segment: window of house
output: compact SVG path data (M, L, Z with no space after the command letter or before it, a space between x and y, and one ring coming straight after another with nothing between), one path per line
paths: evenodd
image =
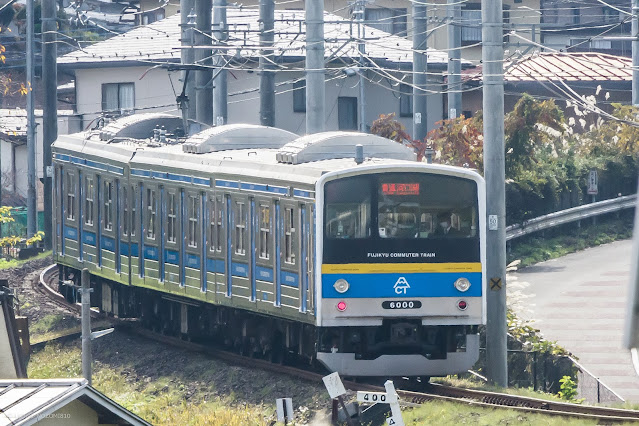
M481 15L480 4L469 4L461 10L461 21L462 25L461 32L461 42L467 44L481 42L482 34L481 26L482 20Z
M66 188L67 190L67 220L75 220L75 203L76 183L74 174L68 171L67 176Z
M93 210L95 193L93 178L88 176L85 179L85 224L89 225L93 225L94 218L94 214Z
M400 84L400 117L409 117L413 115L413 106L412 87L407 84Z
M294 245L295 225L295 219L294 210L291 208L285 208L285 221L284 225L285 237L285 263L295 264L295 249Z
M578 6L574 6L572 9L572 23L575 24L579 24L581 20L580 15L580 7Z
M357 111L357 97L338 97L338 130L358 130Z
M126 112L132 112L135 106L134 87L134 83L106 83L102 85L102 111L123 113Z
M177 198L175 193L168 193L167 219L167 241L174 243L178 240L176 238L177 232Z
M189 196L188 211L188 241L189 247L197 247L198 235L199 197L194 195Z
M620 20L620 12L619 12L611 7L606 6L602 6L602 10L604 21L608 23L612 22L616 22Z
M270 246L271 242L270 229L270 224L271 220L270 213L270 207L267 205L261 205L260 208L260 219L259 248L259 257L265 259L269 259L270 255Z
M156 211L156 194L154 189L147 188L147 211L146 234L147 238L151 239L155 239L155 227L156 219L155 221Z
M113 197L112 199L113 191L113 183L109 181L104 181L104 229L109 231L113 229Z
M407 8L383 8L365 8L365 17L366 25L388 33L405 37L407 34Z
M293 83L293 112L306 112L306 80L302 79Z

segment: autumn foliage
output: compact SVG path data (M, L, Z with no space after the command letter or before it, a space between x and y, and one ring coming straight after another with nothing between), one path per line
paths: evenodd
M422 141L414 140L406 130L404 125L395 118L395 113L390 114L381 114L379 118L372 123L371 129L371 133L404 144L413 148L417 155L417 161L423 161L427 150L431 147L427 140Z

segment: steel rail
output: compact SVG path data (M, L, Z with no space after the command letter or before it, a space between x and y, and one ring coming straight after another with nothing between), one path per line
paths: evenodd
M525 221L520 224L509 225L506 229L506 240L508 241L535 232L547 229L556 226L600 215L619 211L625 209L635 207L636 203L637 195L633 194L616 198L588 204L555 212Z
M461 403L490 408L502 408L531 413L594 420L606 424L626 422L639 422L639 411L584 405L478 390L466 389L428 383L422 393L398 389L397 392L402 404L409 406L420 405L433 400ZM256 368L279 374L284 374L314 383L321 383L323 374L254 358L169 336L159 334L139 326L134 322L115 319L114 324L118 330L133 333L144 338L176 347L206 354L226 362L250 368ZM40 275L38 282L34 283L40 291L50 296L54 302L67 308L79 312L79 307L68 302L48 284L58 275L55 267L48 267ZM371 384L344 380L344 386L351 391L386 391L383 387Z

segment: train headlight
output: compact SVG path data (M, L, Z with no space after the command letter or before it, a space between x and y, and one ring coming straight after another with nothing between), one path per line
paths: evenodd
M454 284L454 286L457 290L461 292L465 292L470 288L471 284L469 280L465 278L461 278L457 279Z
M339 293L345 293L350 288L350 284L344 279L338 279L334 284L334 286L335 290Z

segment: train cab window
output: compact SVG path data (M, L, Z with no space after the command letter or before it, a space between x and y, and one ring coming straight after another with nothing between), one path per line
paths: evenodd
M147 211L146 234L147 238L151 239L155 239L155 227L156 219L155 221L156 211L156 197L155 190L147 188Z
M168 193L167 218L167 241L173 243L177 241L176 234L177 236L177 198L175 193Z
M197 247L198 235L198 221L199 203L199 199L197 196L189 195L188 214L188 243L189 247Z
M113 229L113 182L108 181L104 181L104 229L109 231Z
M67 214L67 220L75 220L75 205L76 183L74 173L68 172L66 176L67 176L66 188L67 192L67 204L66 208Z
M235 254L245 255L246 226L246 207L245 203L241 202L236 202L235 235Z
M85 225L93 225L94 217L94 213L93 209L94 205L95 190L93 181L92 177L87 176L85 179Z
M338 239L360 239L369 237L371 233L370 229L371 219L371 192L370 178L365 176L357 176L328 182L325 187L325 231L327 238Z
M270 255L270 249L271 241L270 228L271 224L270 207L267 205L260 205L260 214L259 249L259 254L260 258L265 259L269 259Z
M133 185L131 187L132 200L131 205L131 211L130 234L131 236L135 236L136 232L136 216L137 209L138 195L137 186Z
M127 187L126 186L122 188L122 207L123 213L122 211L123 216L122 221L122 230L123 236L127 236L129 232L129 203Z
M285 224L284 228L285 232L285 259L286 263L295 264L295 256L294 237L296 228L295 227L295 219L294 210L291 208L285 208Z

